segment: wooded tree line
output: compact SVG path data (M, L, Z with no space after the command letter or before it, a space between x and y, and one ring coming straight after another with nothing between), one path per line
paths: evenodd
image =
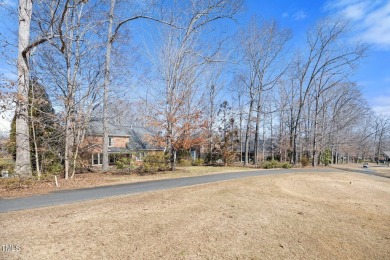
M309 28L305 40L297 46L292 45L293 32L280 26L277 21L253 17L248 24L241 24L237 21L244 3L240 0L141 1L117 0L86 1L82 0L20 0L18 8L18 42L16 111L11 141L15 143L15 172L21 175L39 174L54 163L64 165L65 178L74 176L86 128L91 117L101 117L103 121L103 171L108 171L108 121L122 113L116 103L127 104L121 110L139 110L144 123L158 133L152 141L164 147L170 158L171 170L175 168L176 153L196 148L202 150L209 163L222 159L226 164L238 160L246 164L258 164L267 157L296 164L304 158L310 160L313 166L337 161L380 157L381 151L389 145L390 118L373 114L358 87L351 79L354 69L365 55L367 48L364 44L352 42L348 37L348 23L341 18L325 17ZM229 33L226 27L235 28L235 32Z

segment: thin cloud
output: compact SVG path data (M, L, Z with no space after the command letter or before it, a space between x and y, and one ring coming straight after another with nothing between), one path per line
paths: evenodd
M390 2L383 0L374 1L368 0L340 0L336 1L332 0L327 2L324 6L324 9L329 12L335 12L352 21L356 28L356 33L360 39L368 43L373 44L382 49L390 50Z
M353 20L359 20L363 18L365 14L365 11L367 7L367 4L365 3L358 3L345 7L345 8L343 12L345 16L346 17Z
M390 90L387 90L383 92L382 95L378 96L372 98L372 109L377 113L383 115L389 115L390 117L390 99L388 98L390 94Z
M307 16L307 14L303 11L301 10L296 12L292 15L292 19L296 21L305 19Z
M385 104L383 105L379 105L379 106L377 105L372 107L373 111L378 114L381 115L389 115L390 117L390 104Z

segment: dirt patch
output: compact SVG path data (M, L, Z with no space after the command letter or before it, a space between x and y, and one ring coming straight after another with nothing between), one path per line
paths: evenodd
M0 198L11 198L28 196L47 193L60 190L76 189L119 184L165 179L185 177L198 176L210 174L215 174L229 172L247 171L256 169L240 167L218 167L199 166L195 167L180 167L174 172L162 172L150 175L141 176L136 174L101 173L88 173L76 174L75 178L71 179L66 179L58 177L59 188L55 186L54 176L49 177L44 180L32 180L34 179L20 181L19 179L14 178L0 179Z
M300 173L271 176L264 176L150 193L132 196L126 196L60 206L6 213L2 214L0 241L4 244L17 245L21 250L10 252L2 252L2 257L8 259L153 259L161 258L168 259L390 259L390 179L360 174L334 172L336 173Z

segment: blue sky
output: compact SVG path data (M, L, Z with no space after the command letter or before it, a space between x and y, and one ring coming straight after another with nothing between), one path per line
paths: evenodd
M305 39L306 30L322 17L330 15L340 15L351 21L353 28L351 35L351 40L360 40L371 45L370 49L367 56L360 64L352 78L362 90L368 102L376 113L390 114L390 0L329 0L325 1L305 0L246 0L246 6L244 11L239 15L238 19L239 25L245 24L253 14L262 18L274 18L284 27L289 27L292 31L294 36L292 40L292 45L297 44ZM9 128L9 122L0 117L0 134ZM0 60L0 73L9 74L9 68L5 62ZM12 19L8 18L0 23L0 32L4 35L6 29L5 26ZM0 0L0 3L10 6L17 6L17 0Z
M361 40L371 46L366 57L361 62L352 78L362 90L368 102L376 113L390 114L390 1L386 0L335 0L323 1L297 0L293 1L283 0L264 1L256 0L246 0L247 5L245 13L241 19L245 19L253 15L265 18L273 18L279 21L282 26L289 27L294 33L293 42L297 42L304 38L308 27L312 25L319 19L324 16L333 15L340 15L350 21L352 25L351 40Z

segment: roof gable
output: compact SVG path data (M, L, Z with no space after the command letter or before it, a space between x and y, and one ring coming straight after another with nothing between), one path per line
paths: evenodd
M154 146L147 142L147 136L152 136L156 134L152 130L142 127L137 127L122 125L117 125L110 123L107 124L108 130L108 136L115 136L128 137L129 139L127 146L127 149L134 150L163 150L163 148ZM103 136L103 125L102 120L91 120L86 132L86 135L95 136Z

